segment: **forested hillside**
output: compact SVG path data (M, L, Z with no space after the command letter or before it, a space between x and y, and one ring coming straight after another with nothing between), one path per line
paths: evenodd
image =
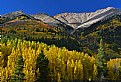
M1 65L0 63L1 75L0 73L1 78L1 82L62 82L64 81L68 82L75 81L79 82L84 80L85 81L91 80L95 81L99 80L98 76L100 73L99 69L103 69L100 67L103 66L104 67L102 73L103 71L105 75L103 76L109 80L117 80L117 81L121 79L121 60L120 58L112 59L108 60L110 61L100 61L100 57L101 58L104 60L106 59L101 56L102 55L97 55L103 53L101 43L100 45L99 52L96 56L96 53L94 56L90 56L86 53L82 52L78 52L74 50L72 51L70 51L64 47L63 48L59 48L54 45L47 46L49 45L46 44L32 41L28 41L17 39L9 39L5 38L7 39L2 39L0 45L0 59Z
M104 38L103 39L104 44L103 44L105 48L105 54L112 56L111 58L118 57L120 57L121 55L120 49L121 47L121 43L120 45L121 39L121 15L116 15L118 16L114 16L106 20L103 20L98 22L87 28L81 28L75 31L74 34L77 39L78 37L79 43L80 41L83 47L83 49L82 47L83 51L90 53L98 52L97 51L97 49L99 45L99 42L100 38Z
M81 20L78 17L80 17L80 15L75 13L72 15L72 13L68 14L67 19L73 23L65 23L60 20L48 15L42 13L34 15L25 14L25 13L20 11L14 12L1 16L0 17L0 34L2 38L1 40L0 38L0 70L1 82L57 82L68 82L93 81L102 82L102 80L110 82L111 81L116 81L116 82L121 80L121 16L118 12L117 15L115 11L113 15L109 13L114 11L108 11L107 13L107 8L103 10L110 16L106 18L96 22L91 22L91 20L93 20L98 17L97 16L93 19L89 20L90 24L89 27L81 27L77 29L75 29L72 27L68 25L70 24L82 24L78 22ZM87 16L88 16L89 12L88 14L81 14L82 17ZM79 19L76 23L74 19L75 15L77 17L76 20ZM66 17L64 13L62 19ZM102 17L104 15L102 14L98 16ZM71 19L68 17L70 17L74 20L69 20ZM84 23L89 21L83 21ZM116 11L120 11L118 10L116 9Z
M65 27L61 25L60 25L57 27L51 26L48 24L44 23L39 20L35 20L35 19L28 18L24 15L21 16L17 17L16 17L10 21L8 22L6 22L2 24L1 25L2 36L18 38L30 41L36 41L43 42L49 45L54 44L59 47L65 47L69 49L70 50L78 50L78 51L80 50L79 47L80 46L78 41L74 39L74 38L70 36L70 33L73 29L72 28L67 26Z

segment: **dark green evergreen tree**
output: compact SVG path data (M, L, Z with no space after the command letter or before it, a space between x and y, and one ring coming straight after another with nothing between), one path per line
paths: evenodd
M101 37L100 42L97 56L97 60L98 70L98 75L100 82L102 80L104 76L105 66L106 65L104 65L106 61L105 58L105 54L103 45L103 41Z
M104 56L106 55L104 53L103 42L101 38L100 41L98 52L97 57L98 62L97 63L100 68L103 68Z
M37 78L37 82L49 82L50 81L49 78L50 80L48 73L49 75L49 67L48 66L49 62L47 58L45 56L42 50L41 52L37 59L37 69L38 69L40 74L38 76L36 73Z
M15 70L13 76L12 74L11 82L23 82L24 81L24 77L26 75L23 73L24 63L23 59L22 54L19 54L16 62Z

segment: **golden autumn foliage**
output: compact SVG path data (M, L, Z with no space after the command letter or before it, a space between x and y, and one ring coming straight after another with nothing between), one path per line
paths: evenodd
M107 62L108 74L108 79L111 80L120 80L121 76L120 72L121 74L121 58L117 58L115 59L111 59L111 60Z
M49 46L43 43L36 42L32 41L28 41L17 39L13 40L7 40L7 42L6 43L2 43L0 49L0 63L1 61L0 65L1 73L0 72L1 78L1 82L9 82L15 70L16 65L15 61L16 63L19 54L21 53L23 58L24 64L23 72L25 75L23 81L24 82L35 82L41 77L41 78L40 81L41 82L41 79L46 78L47 79L51 82L52 82L56 81L61 82L61 80L70 81L79 80L77 81L86 80L97 80L97 75L98 75L96 59L92 56L92 57L82 52L72 51L70 51L64 47L63 48L59 48L54 45ZM120 63L121 63L121 59L114 59L107 62L107 68L109 69L108 73L109 75L109 79L110 79L114 80L119 78L119 71L118 71L121 66ZM44 75L42 71L48 72L47 73L46 77L42 77ZM114 67L117 69L115 75L114 73L113 71ZM44 70L47 69L43 67L48 67L48 70ZM46 60L48 60L48 64L46 64ZM38 63L38 59L39 57L40 61ZM3 66L2 66L3 64L7 64ZM48 66L43 66L43 65L47 65ZM114 78L113 75L114 75L116 76ZM43 54L44 56L41 55ZM41 68L42 66L42 70ZM111 73L112 75L110 75ZM7 57L4 57L5 56Z

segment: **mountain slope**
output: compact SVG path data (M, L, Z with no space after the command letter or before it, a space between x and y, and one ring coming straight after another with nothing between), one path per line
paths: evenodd
M106 50L105 54L111 56L111 58L121 55L121 43L120 45L121 39L121 19L120 10L115 8L109 7L105 9L97 10L96 12L88 13L78 13L80 14L74 13L68 13L60 15L55 16L55 18L52 17L46 14L42 13L34 15L28 15L22 12L18 13L13 13L5 15L3 15L0 19L1 24L3 28L2 29L3 34L8 36L9 37L13 36L14 37L22 38L22 39L38 41L47 43L48 44L55 44L55 45L60 47L64 47L64 46L70 50L84 51L86 53L93 54L97 54L100 39L103 38L104 42L104 46ZM56 19L56 17L61 17L62 19L62 23L60 19ZM71 25L76 25L76 28L72 28ZM5 18L10 19L8 20L4 20ZM87 28L84 27L89 27ZM69 18L70 16L70 20Z
M86 13L65 13L59 14L53 17L71 26L75 29L81 28L88 27L95 23L99 21L104 20L108 18L113 16L114 15L120 15L121 14L121 10L111 7L108 7L108 8L97 10L96 12Z
M36 19L40 20L45 23L50 25L53 26L57 27L61 29L68 29L73 30L73 28L72 27L67 25L59 20L56 19L51 16L48 15L44 13L40 13L38 14L30 15L32 16Z
M119 53L121 56L121 43L120 45L121 39L121 15L116 15L106 20L102 21L98 21L98 22L91 25L90 27L86 28L82 28L76 29L74 33L72 34L75 35L75 36L81 44L83 48L82 50L89 53L97 52L97 51L99 44L100 39L102 38L104 43L103 43L105 50L105 54L107 55L107 59L114 58L118 56Z
M33 17L42 21L45 23L54 23L52 24L56 23L54 24L60 24L62 22L44 13L39 13L37 14L32 15Z
M76 40L69 36L71 31L73 30L73 28L68 26L69 25L64 26L64 25L56 27L43 22L40 20L36 20L38 19L32 18L32 19L25 15L19 15L15 16L10 20L1 20L0 22L2 22L0 26L2 32L2 36L5 36L15 38L19 38L31 41L37 41L47 43L49 45L55 44L56 46L61 47L65 47L69 49L70 50L79 50L78 48L79 44Z
M32 15L27 14L22 11L17 11L9 13L1 16L5 18L14 19L16 17L23 15L27 16L32 19L34 19L34 17L30 16Z
M25 20L26 19L30 19L34 20L34 17L30 16L30 15L25 13L22 11L14 11L16 12L12 12L4 15L1 15L0 20L0 24L2 24L8 22L12 20L17 19L19 18L20 20L20 18Z

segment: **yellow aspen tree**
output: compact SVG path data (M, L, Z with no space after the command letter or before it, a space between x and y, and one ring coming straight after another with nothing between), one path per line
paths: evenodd
M83 72L83 65L80 59L78 62L78 78L79 80L83 80L84 75Z
M72 73L71 65L71 61L69 59L67 62L67 80L66 78L67 81L71 79Z
M62 74L58 73L58 78L57 82L61 82L61 75Z
M74 80L78 80L78 61L76 60L74 68Z
M111 80L120 80L120 75L119 71L120 73L121 62L121 58L117 58L115 59L109 59L111 60L107 62L108 74L108 79Z
M98 76L97 67L95 63L93 66L93 78L92 78L94 81L97 80L97 74Z
M70 80L74 80L74 71L75 63L73 59L71 61L71 69Z

